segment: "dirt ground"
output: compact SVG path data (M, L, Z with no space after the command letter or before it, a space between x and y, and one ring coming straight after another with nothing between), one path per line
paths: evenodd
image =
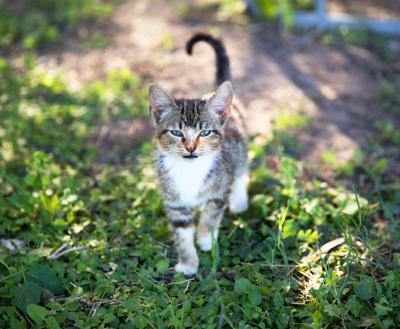
M184 44L194 31L205 30L217 31L224 41L231 59L232 74L237 94L246 107L250 133L271 134L271 123L280 111L296 112L300 111L312 119L311 126L299 135L299 139L306 145L301 157L309 163L317 166L321 164L321 155L327 151L333 152L342 163L351 159L357 146L364 150L368 144L368 132L373 124L382 114L375 100L379 89L377 76L382 69L383 63L371 53L360 48L348 47L343 51L325 47L317 43L311 34L295 35L255 23L241 24L218 21L213 12L193 9L187 15L177 15L177 1L141 1L129 0L117 6L112 16L101 23L99 29L110 39L106 49L91 49L82 51L78 41L68 39L65 47L56 51L47 51L40 55L40 65L48 69L62 70L71 86L77 89L83 84L102 78L111 70L128 68L149 80L155 80L176 95L194 97L201 95L212 88L215 69L214 54L206 44L197 44L192 58L184 53ZM81 27L80 36L92 32L93 27Z

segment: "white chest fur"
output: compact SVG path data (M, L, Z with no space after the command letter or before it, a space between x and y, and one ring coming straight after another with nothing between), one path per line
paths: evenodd
M208 154L195 159L187 159L171 156L164 157L164 163L167 175L169 176L175 189L179 195L180 201L184 206L195 207L202 203L203 198L199 193L204 183L205 179L213 165L215 158L215 154Z

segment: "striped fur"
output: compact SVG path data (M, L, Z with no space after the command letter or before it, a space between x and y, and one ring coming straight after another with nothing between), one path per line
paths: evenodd
M211 97L204 99L175 99L157 85L151 85L149 93L150 112L155 126L155 135L157 139L156 165L166 214L174 231L174 237L179 259L175 271L190 275L197 272L199 261L194 243L195 229L193 215L193 209L201 208L201 214L197 228L197 241L200 248L205 251L210 250L214 239L218 237L218 231L227 203L232 211L245 211L248 203L246 190L247 174L247 137L239 103L233 100L233 94L231 82L223 82ZM216 49L218 67L217 82L229 76L229 61L222 43L210 36L201 34L190 39L187 47L189 54L197 41L207 41Z

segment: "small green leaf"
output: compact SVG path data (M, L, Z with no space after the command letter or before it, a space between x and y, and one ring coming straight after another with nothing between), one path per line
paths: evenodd
M32 281L37 283L41 287L49 290L55 294L61 294L63 291L63 289L60 281L52 269L48 264L34 264L31 268L28 274L28 278Z
M381 174L384 170L386 170L388 164L388 160L386 159L381 159L377 161L372 168L372 172L377 174Z
M112 312L106 312L108 313L104 314L104 319L103 317L104 323L109 323L115 320L116 318Z
M243 294L247 292L249 287L251 284L249 280L244 278L241 278L237 280L236 279L234 287L234 291L239 294Z
M359 316L362 308L361 302L360 304L357 300L357 297L354 295L352 295L349 299L347 303L349 311L354 315L357 316Z
M28 314L37 325L41 325L43 322L45 318L48 313L48 310L45 308L41 306L33 304L29 304L27 307L27 312Z
M49 210L51 214L55 214L59 209L60 205L60 201L57 195L53 195L50 199L48 205L48 210Z
M22 286L17 288L14 299L12 300L12 304L16 306L22 311L25 313L27 312L27 306L30 304L36 304L40 301L41 289L35 282L28 281Z
M26 327L24 323L22 321L18 321L15 317L11 317L10 320L10 329L25 329Z
M278 292L276 292L273 300L274 305L277 309L281 308L284 304L284 301L280 293Z
M370 279L363 279L363 280L356 284L355 289L356 295L360 298L364 300L370 300L372 297L372 292L373 294L372 287L372 283Z
M60 329L60 327L56 320L53 316L48 317L45 321L46 327L48 329Z
M257 306L261 304L262 300L262 296L260 291L259 288L255 287L254 287L250 292L248 295L249 300L253 306Z
M380 304L376 303L374 308L377 315L381 316L385 316L392 311L392 308L384 306Z
M296 236L299 229L299 227L297 223L293 220L286 220L283 227L283 237L284 239Z
M130 311L140 310L140 303L137 299L133 298L132 298L128 300L123 304L124 307Z
M167 271L169 267L169 263L168 259L163 259L159 261L156 264L156 268L159 273L163 273Z
M16 207L23 210L28 213L32 213L36 210L35 209L33 205L33 201L31 195L25 191L21 191L12 195L8 200Z
M400 278L400 275L399 277L397 276L396 275L394 271L389 271L385 279L385 285L387 285L389 289L394 289L399 286L400 280L397 278Z

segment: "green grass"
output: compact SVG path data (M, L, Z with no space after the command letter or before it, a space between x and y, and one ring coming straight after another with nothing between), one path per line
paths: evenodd
M258 7L262 15L268 20L280 18L286 28L293 26L294 15L295 11L306 11L313 10L314 6L314 0L254 0L255 3Z
M112 11L112 6L110 3L93 0L73 0L63 1L41 0L32 0L20 1L2 0L0 4L0 47L5 49L12 50L19 46L25 49L34 49L40 47L61 43L63 31L72 31L78 24L88 20L106 16Z
M34 60L28 56L24 69L17 70L2 60L0 66L0 237L24 240L25 248L11 252L3 247L0 256L0 327L11 328L331 328L397 328L400 324L400 264L398 219L400 199L400 181L388 183L384 164L366 173L376 188L365 194L339 185L329 185L306 174L307 165L295 159L292 150L295 144L287 143L291 128L305 128L308 121L299 115L289 118L283 115L278 118L272 139L253 138L250 147L252 166L250 189L251 205L249 212L236 216L225 215L219 241L210 254L200 253L200 272L192 279L172 272L177 257L159 196L151 157L153 146L148 143L128 151L130 163L106 164L96 162L97 151L86 142L94 128L104 122L117 119L147 118L146 89L139 78L127 71L114 72L107 79L85 87L78 93L71 93L60 77L37 71ZM369 169L357 160L351 173ZM268 165L273 157L275 166Z

